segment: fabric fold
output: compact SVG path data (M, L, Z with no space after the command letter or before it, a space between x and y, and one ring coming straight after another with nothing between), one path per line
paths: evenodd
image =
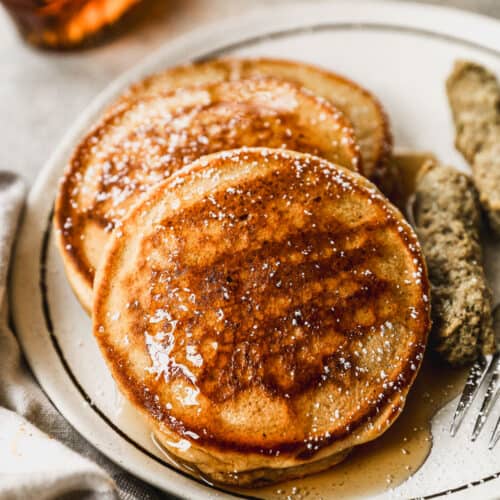
M0 499L39 500L63 497L106 500L115 498L130 499L141 499L158 498L159 492L125 472L102 455L81 436L54 408L35 381L24 360L18 342L8 324L7 280L11 250L14 241L25 196L25 188L19 177L9 172L0 172L0 402Z

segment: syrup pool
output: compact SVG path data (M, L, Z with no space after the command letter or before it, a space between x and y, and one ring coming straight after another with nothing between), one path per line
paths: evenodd
M371 442L356 448L344 462L323 473L269 487L251 490L239 490L241 493L267 499L347 499L379 494L402 483L418 470L425 461L432 447L431 419L438 411L462 391L467 375L467 370L459 370L446 367L428 352L415 382L408 396L405 407L401 415L385 434Z

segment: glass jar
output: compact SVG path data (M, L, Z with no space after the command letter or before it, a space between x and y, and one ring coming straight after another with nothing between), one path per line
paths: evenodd
M141 0L0 0L10 14L24 38L34 45L56 49L71 48L80 46L92 38L105 27L114 23L131 7Z

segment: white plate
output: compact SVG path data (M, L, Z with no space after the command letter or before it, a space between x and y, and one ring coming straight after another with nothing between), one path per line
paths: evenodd
M468 58L481 62L500 74L500 23L483 17L443 8L391 2L346 2L296 4L274 8L197 31L163 48L144 63L114 82L88 109L66 137L39 177L29 197L15 257L11 291L13 317L16 329L33 372L48 395L61 412L88 440L109 457L143 479L165 490L187 498L206 496L223 497L227 495L191 479L167 465L147 434L118 394L101 358L91 333L90 322L76 301L67 283L48 223L59 178L71 149L106 104L130 82L152 71L189 60L222 55L267 55L317 63L358 81L379 96L391 119L396 146L434 151L444 162L463 168L467 167L453 146L453 130L444 89L444 80L455 58ZM447 431L454 403L446 406L433 420L434 447L424 466L400 487L382 493L381 497L438 497L451 490L454 498L498 498L500 490L500 446L492 453L485 448L489 427L474 445L469 442L467 425L453 441Z

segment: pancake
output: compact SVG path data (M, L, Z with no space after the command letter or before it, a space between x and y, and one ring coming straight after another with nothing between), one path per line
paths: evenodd
M205 154L245 146L283 147L318 155L353 169L359 168L360 159L352 129L343 115L330 104L302 90L294 84L269 78L217 83L189 89L183 89L124 103L103 119L77 147L60 188L55 211L55 224L58 231L58 240L69 280L84 308L89 311L92 303L92 286L95 272L111 230L120 224L122 218L142 194L183 166Z
M378 99L368 91L349 79L319 67L301 62L264 58L254 59L219 59L171 68L148 77L132 86L121 99L134 99L171 89L216 81L235 80L258 76L270 76L295 82L330 101L347 116L352 123L362 156L365 174L383 189L391 190L395 189L394 180L390 178L393 173L388 162L392 148L392 140L388 119Z
M152 190L129 214L120 231L114 231L96 279L93 313L95 338L121 391L149 421L164 449L212 481L250 486L289 479L326 468L344 458L352 447L380 436L398 416L422 360L429 328L429 288L424 261L415 234L397 209L365 177L316 157L283 150L253 148L224 152L201 158Z

